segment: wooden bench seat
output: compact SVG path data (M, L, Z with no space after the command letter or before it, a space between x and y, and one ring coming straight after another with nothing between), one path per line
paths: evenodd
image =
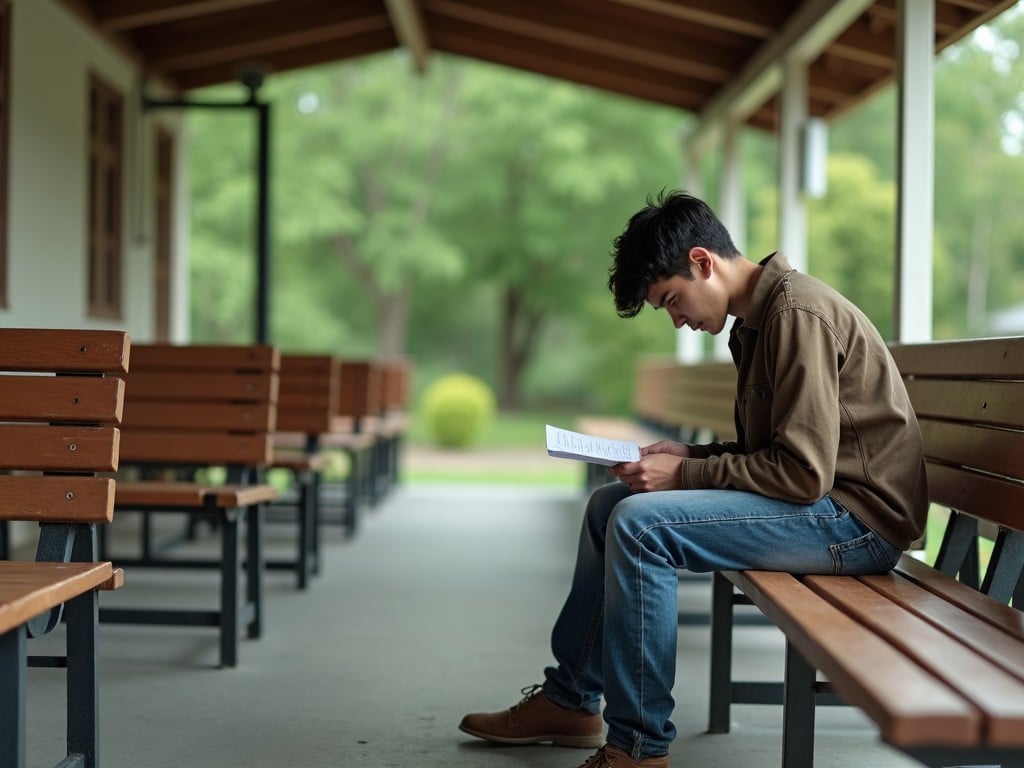
M108 475L118 468L119 430L124 398L124 384L114 376L128 370L129 340L125 333L114 331L0 329L0 470L13 473L0 476L0 521L34 524L35 562L0 559L0 724L0 762L18 768L27 765L25 734L27 666L66 669L67 716L52 723L66 731L66 752L55 764L93 768L99 765L99 688L97 642L97 591L118 589L124 582L124 573L109 562L97 562L96 529L112 521L115 483ZM30 639L52 632L64 621L64 656L30 654Z
M757 571L721 573L715 576L712 634L710 733L729 731L731 703L783 703L783 768L809 768L813 763L815 703L845 703L862 709L877 726L881 739L928 766L976 764L1024 766L1024 579L1024 468L1019 459L1024 449L1024 337L893 346L893 354L902 373L924 433L930 501L952 510L934 567L905 554L891 574L858 577L809 576ZM731 680L732 606L749 600L786 635L785 683L748 683ZM995 531L995 543L985 568L980 550L985 524Z
M219 600L217 610L106 605L100 611L101 622L213 627L218 630L220 666L232 667L238 664L240 632L257 639L262 632L263 574L263 506L277 498L278 490L262 481L272 458L272 438L275 431L280 353L270 345L187 345L149 344L134 346L132 371L126 378L126 396L121 441L122 470L115 501L117 511L141 513L140 542L136 553L118 552L111 557L119 564L131 567L216 569L219 574ZM219 556L186 557L177 552L178 545L196 538L197 521L207 521L220 536ZM153 516L176 514L186 523L182 535L160 542L154 541ZM223 471L227 481L211 481L213 471Z

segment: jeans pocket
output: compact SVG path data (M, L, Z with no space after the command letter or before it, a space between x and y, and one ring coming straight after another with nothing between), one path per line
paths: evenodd
M829 546L835 575L860 575L885 573L891 570L899 558L899 553L874 531L870 531L854 539Z

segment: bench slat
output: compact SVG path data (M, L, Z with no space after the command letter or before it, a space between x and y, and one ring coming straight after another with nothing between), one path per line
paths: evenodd
M116 427L56 426L24 424L0 424L0 466L13 470L36 470L109 472L117 470L119 431Z
M896 571L907 578L987 622L996 626L1020 642L1024 642L1024 612L1008 605L998 604L977 590L938 571L908 555L904 555L898 563Z
M268 464L272 456L272 437L267 433L247 434L209 433L135 430L123 433L121 443L121 462L148 463L169 463L227 465L245 464L259 466Z
M71 521L79 523L110 523L113 517L114 481L110 478L71 476L5 475L0 477L0 519L27 521Z
M121 421L124 383L121 379L78 376L0 376L0 420L42 421L55 421L83 423L111 423Z
M900 745L933 744L964 747L976 744L980 735L981 717L977 710L938 679L915 664L908 664L905 655L789 574L775 572L747 571L726 574L795 645L810 664L827 676L847 700L864 710L876 723L887 740Z
M113 570L110 562L88 563L63 563L0 561L0 633L16 628L35 616L92 589L101 588L112 578Z
M928 463L927 470L929 497L932 502L961 511L1018 531L1024 531L1024 485L996 477L991 477L936 463Z
M1024 422L1024 381L917 379L912 378L905 381L915 412L919 417L985 424L1015 428Z
M210 485L198 483L146 481L139 482L122 482L118 484L116 502L119 508L129 508L134 506L195 508L203 508L208 498L213 498L220 509L224 510L277 500L278 493L274 487L265 484L255 485Z
M147 370L164 370L177 371L186 366L192 371L232 369L236 371L253 370L280 370L280 351L272 345L253 344L249 345L215 345L193 344L186 345L162 344L135 344L132 349L132 377L137 372Z
M942 376L960 378L1024 378L1024 336L1009 338L977 339L911 344L894 344L889 348L903 376Z
M934 626L999 666L1008 673L1024 682L1024 645L986 619L980 620L976 613L969 612L925 588L918 582L891 573L883 576L862 576L861 581L893 602L928 621ZM1007 607L990 599L990 610Z
M119 331L24 329L0 328L0 369L10 371L91 372L116 374L126 372L128 368L129 343L127 334Z
M190 508L202 508L204 493L209 486L202 484L182 482L137 481L118 481L115 498L118 509L124 509L139 506L170 506Z
M924 440L926 457L941 463L953 464L976 469L995 474L1020 477L1024 476L1024 469L1021 465L1020 456L1024 454L1024 432L990 428L966 424L940 422L921 418L920 423Z
M829 599L861 624L885 639L932 674L950 685L982 712L984 717L983 738L993 744L1005 746L1024 746L1024 683L980 655L966 651L962 643L855 578L807 576L803 581L817 593ZM860 669L860 674L866 677L877 676L878 670L865 663ZM884 584L886 577L873 577L874 584Z
M137 371L133 369L129 377L130 389L127 395L128 411L136 400L221 400L243 402L261 402L276 401L278 389L276 377L271 378L259 373L201 373L189 372L180 368L174 371Z
M215 403L193 402L151 402L135 400L129 395L125 410L125 428L144 430L201 431L206 432L214 430L237 432L264 432L273 431L275 424L275 411L266 403L241 403L219 402Z
M277 500L279 494L273 486L263 484L257 485L224 485L212 487L207 491L207 496L213 496L216 500L217 505L223 507L239 507L267 503Z

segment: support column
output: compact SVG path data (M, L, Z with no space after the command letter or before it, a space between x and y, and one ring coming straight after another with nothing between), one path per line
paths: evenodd
M676 357L679 362L688 363L700 362L704 358L703 341L700 335L688 329L684 328L676 331ZM698 151L692 144L686 144L686 151L687 166L684 175L684 189L691 194L703 199L703 182L701 174L701 163Z
M802 132L807 119L808 109L807 65L803 60L791 57L785 61L783 88L780 94L781 110L780 118L778 187L779 191L779 246L792 265L801 272L807 272L807 216L801 181L802 167Z
M897 217L894 306L894 340L901 342L929 341L932 337L934 192L934 40L935 16L933 0L898 0L897 41L898 134L897 139Z
M730 122L724 132L722 148L720 216L724 224L729 231L738 250L744 252L746 233L746 215L745 196L742 172L742 153L740 143L740 127L734 122ZM713 338L713 358L717 360L731 360L728 344L728 324L725 330Z

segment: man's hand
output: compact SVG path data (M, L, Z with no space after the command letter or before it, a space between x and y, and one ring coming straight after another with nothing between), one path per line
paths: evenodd
M664 454L669 454L683 458L689 458L690 455L689 446L685 444L666 440L662 440L653 444L640 449L641 456L663 453Z
M662 441L641 450L642 458L636 462L620 463L609 468L609 474L618 478L634 492L675 490L682 489L681 467L688 454L688 446ZM659 446L671 446L674 450L653 450Z

